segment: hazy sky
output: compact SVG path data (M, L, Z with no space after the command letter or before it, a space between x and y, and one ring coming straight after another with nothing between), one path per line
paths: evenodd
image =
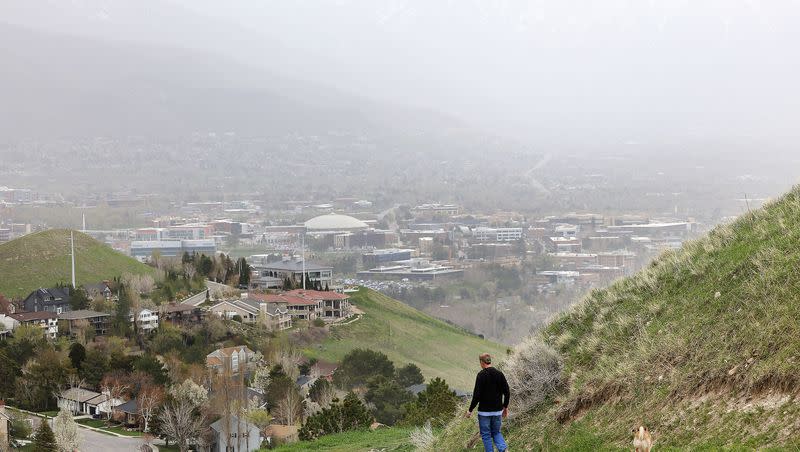
M305 72L305 76L373 96L435 108L519 136L545 136L556 140L567 135L583 134L588 138L635 141L682 137L706 140L746 138L779 142L799 139L794 122L800 108L798 51L800 7L797 1L693 1L459 0L372 0L240 1L182 0L184 5L205 14L223 18L280 41L286 48L298 50L299 62L273 62L276 69ZM313 62L303 67L303 59Z
M611 0L597 1L557 0L234 0L222 2L214 0L35 0L11 1L0 9L7 20L52 30L189 47L222 54L290 76L319 82L370 97L429 108L462 118L488 130L523 138L539 145L574 142L611 144L695 141L713 143L751 142L756 145L792 147L800 135L793 123L800 112L798 45L800 41L800 4L796 1Z

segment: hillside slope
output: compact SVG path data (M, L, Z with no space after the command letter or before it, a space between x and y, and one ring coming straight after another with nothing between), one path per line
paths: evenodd
M438 377L444 378L454 388L471 391L477 369L477 356L484 351L499 356L504 356L507 350L504 346L484 340L463 330L436 319L378 292L362 288L359 292L352 295L353 303L366 314L361 319L349 324L333 328L331 336L320 345L307 351L308 355L322 360L336 362L354 348L367 348L385 353L396 365L403 365L410 362L418 365L427 379Z
M719 226L703 239L688 243L680 250L663 254L648 268L603 290L597 290L546 329L541 338L557 349L564 359L569 389L528 416L520 416L509 424L511 445L548 450L601 450L630 449L630 430L640 423L651 427L659 449L779 449L800 447L800 406L795 399L800 390L800 273L796 270L800 262L800 187L781 199L728 225ZM440 441L441 450L461 450L472 427L466 422L456 421Z
M70 230L54 229L27 235L0 245L0 292L7 297L23 297L38 287L50 287L60 282L69 282L71 278L70 259ZM142 274L153 273L151 268L129 257L115 251L107 246L80 232L75 232L76 280L78 284L90 284L120 276L124 273Z

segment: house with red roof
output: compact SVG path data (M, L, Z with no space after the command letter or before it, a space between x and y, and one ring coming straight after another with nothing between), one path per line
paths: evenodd
M320 316L326 320L334 320L350 316L350 307L349 296L344 294L331 291L324 291L297 289L287 292L288 295L296 296L304 299L316 301L318 305Z

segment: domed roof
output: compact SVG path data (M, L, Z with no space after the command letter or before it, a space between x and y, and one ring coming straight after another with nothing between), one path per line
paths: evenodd
M362 221L350 216L333 213L329 213L329 214L317 216L305 222L305 226L310 230L326 231L335 230L347 230L364 229L368 228L368 225Z

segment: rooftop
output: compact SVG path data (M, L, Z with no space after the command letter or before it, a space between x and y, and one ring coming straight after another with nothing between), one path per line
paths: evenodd
M75 320L92 318L99 317L108 317L111 315L106 313L89 310L79 310L75 311L69 311L58 315L58 318L62 320Z
M39 320L53 319L57 318L56 313L49 311L40 311L36 312L21 312L9 315L9 317L21 322Z
M348 230L367 229L368 225L363 221L350 216L333 213L329 213L329 214L317 216L305 222L305 226L310 230L318 231L341 230Z

